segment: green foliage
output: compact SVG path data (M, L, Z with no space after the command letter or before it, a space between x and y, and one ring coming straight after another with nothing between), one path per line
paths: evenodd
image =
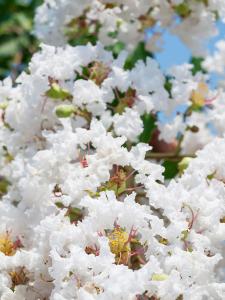
M153 131L156 127L155 122L155 117L149 114L145 114L142 118L143 123L144 125L144 129L142 133L139 138L140 142L147 143L151 140L151 138Z
M172 93L171 95L172 87L171 78L168 76L166 76L166 78L165 82L164 87L168 93L171 98L172 98Z
M132 69L135 65L138 60L141 60L146 61L147 56L148 57L152 57L152 54L148 51L145 49L145 45L144 42L140 42L135 49L128 57L125 63L125 69Z
M107 50L112 51L113 54L115 58L118 57L118 56L120 53L125 47L124 43L120 42L115 43L114 45L105 47L106 49Z
M203 67L202 64L204 60L203 58L199 57L192 57L190 61L190 62L193 66L192 70L192 74L194 75L198 72L206 73L206 71Z
M167 179L171 179L175 177L178 173L179 171L178 166L178 162L176 162L167 160L165 161L164 161L163 165L165 169L164 174L163 174L166 180Z
M29 61L32 54L37 48L37 42L31 33L33 26L33 20L36 7L42 3L42 0L0 0L0 80L10 74L15 78L20 71L25 68Z

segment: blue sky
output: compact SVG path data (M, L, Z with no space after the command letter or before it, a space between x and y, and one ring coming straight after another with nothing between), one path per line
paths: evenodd
M174 65L181 64L189 61L191 54L188 48L182 43L178 37L172 35L165 31L164 36L164 50L156 55L156 57L162 69L165 70ZM211 54L215 48L215 44L218 40L223 39L225 39L225 26L222 22L218 22L219 35L212 39L208 44L208 49ZM213 74L212 79L212 85L214 85L218 79L217 75Z

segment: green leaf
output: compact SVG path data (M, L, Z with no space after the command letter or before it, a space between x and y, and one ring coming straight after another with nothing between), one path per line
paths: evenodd
M116 31L111 32L110 31L107 35L112 38L116 38L118 34L118 33L117 29Z
M30 18L24 13L19 13L15 15L15 17L19 24L24 30L28 31L32 29L32 22Z
M19 47L18 43L16 39L12 40L9 40L2 43L0 47L0 56L3 57L8 57L14 55L15 55L18 50L18 46Z
M117 42L113 45L105 47L106 49L107 50L112 52L114 57L116 58L125 47L125 44L121 42Z
M144 127L144 129L142 133L139 137L140 142L147 143L149 143L150 140L154 129L156 128L155 121L155 117L150 114L145 114L142 118L143 123Z
M128 57L125 63L124 68L129 70L133 68L138 60L141 60L146 61L147 56L148 57L152 57L152 54L148 51L145 48L145 44L144 42L140 42L135 49Z
M170 161L165 160L163 164L163 165L165 169L164 173L163 174L166 180L167 179L171 179L175 177L178 173L179 171L178 166L178 162Z
M202 64L204 60L203 58L199 57L192 57L190 61L191 64L193 65L192 70L192 74L194 75L199 72L206 73L206 71L203 67Z
M172 99L172 93L171 95L172 87L171 78L168 76L166 76L166 81L165 79L164 87L169 94L169 95Z

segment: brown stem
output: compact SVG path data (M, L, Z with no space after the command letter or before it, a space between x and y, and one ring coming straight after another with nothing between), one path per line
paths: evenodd
M169 153L165 153L151 152L147 152L146 157L146 159L153 159L160 160L164 160L179 161L184 158L187 157L195 158L196 156L193 154L183 154Z

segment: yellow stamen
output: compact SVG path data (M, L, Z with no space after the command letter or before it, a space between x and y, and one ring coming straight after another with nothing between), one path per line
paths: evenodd
M206 97L209 91L208 86L203 82L199 82L198 85L197 89L193 91L191 96L191 100L194 106L200 107L204 106Z
M109 244L111 252L117 256L118 257L123 252L130 252L131 250L130 245L128 242L129 235L122 229L120 227L116 227L109 235L108 237L109 239Z
M4 253L7 256L12 256L14 255L16 251L12 240L11 239L8 233L0 235L0 252Z

